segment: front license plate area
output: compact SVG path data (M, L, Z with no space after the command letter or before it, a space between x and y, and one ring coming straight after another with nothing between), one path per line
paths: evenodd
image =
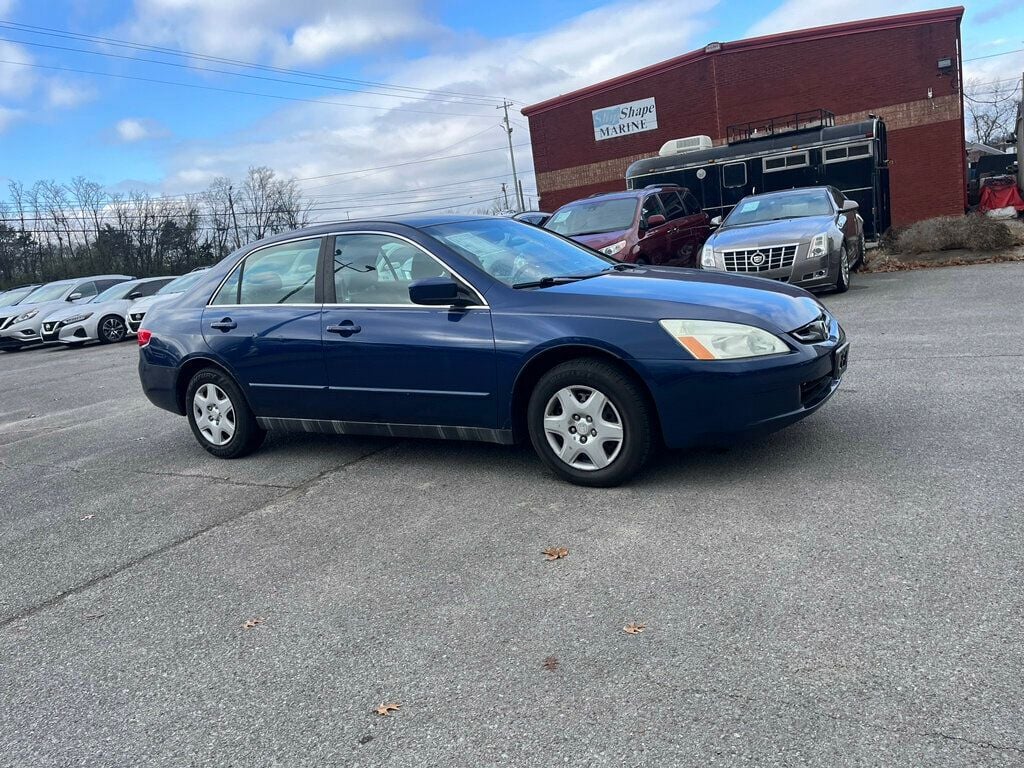
M847 342L833 353L833 378L837 379L841 378L847 368L850 344Z

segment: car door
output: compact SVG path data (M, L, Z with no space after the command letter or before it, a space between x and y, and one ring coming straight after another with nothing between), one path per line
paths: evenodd
M684 266L697 267L699 260L699 255L703 246L711 233L710 218L701 208L695 196L688 189L682 189L680 194L685 210L684 218L681 224L685 231L685 237L684 246L688 255Z
M461 426L494 428L496 420L496 384L494 338L489 309L473 289L466 287L479 300L476 306L461 308L412 305L408 292L410 282L429 277L457 277L443 262L412 241L393 234L364 232L338 235L328 248L334 263L324 281L328 292L323 314L323 339L328 382L329 418L337 421L392 424Z
M203 312L202 331L208 346L229 369L243 389L256 415L285 418L318 418L324 403L326 382L321 336L321 318L322 302L317 278L319 257L324 238L314 237L261 247L247 255L227 277Z
M649 224L650 217L657 215L665 216L665 211L658 195L653 193L642 199L639 223L640 228L637 261L643 261L650 264L663 264L670 256L671 252L669 231L672 225L669 221L654 225Z
M100 291L95 281L90 280L80 283L73 288L68 295L67 302L75 304L82 304L91 301Z
M675 266L690 266L694 265L692 238L686 215L686 210L682 199L677 191L665 191L658 195L664 209L668 227L668 251L663 263Z

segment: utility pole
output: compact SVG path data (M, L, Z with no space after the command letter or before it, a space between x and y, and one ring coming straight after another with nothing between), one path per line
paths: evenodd
M509 208L509 201L506 182L501 184L501 189L504 196L505 209L508 210Z
M523 193L523 189L522 180L518 178L517 183L518 199L520 203L521 210L523 211L527 210L526 199Z
M1016 152L1018 167L1017 179L1019 188L1024 189L1024 74L1022 74L1021 87L1021 99L1018 103L1016 130Z
M497 109L503 109L504 113L504 129L507 135L514 186L516 193L518 207L517 211L521 213L524 209L521 190L516 169L512 140L512 135L513 129L509 121L508 108L511 104L507 101L503 101L503 105Z
M229 185L228 194L228 199L230 211L232 217L235 234L236 248L240 248L241 244L239 230L232 195L233 187Z

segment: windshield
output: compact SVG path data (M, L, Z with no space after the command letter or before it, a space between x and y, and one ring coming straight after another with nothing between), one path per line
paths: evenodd
M155 295L163 295L183 292L190 288L204 276L205 270L197 272L192 272L177 278L173 280L157 291Z
M33 292L37 288L34 286L16 289L13 289L0 295L0 305L16 305Z
M430 226L425 228L427 233L458 253L496 279L509 286L550 277L573 275L587 275L607 270L617 262L538 228L509 219L482 219Z
M28 304L33 304L57 300L61 298L67 290L71 287L69 283L55 283L42 286L38 288L25 298L23 303Z
M633 228L638 202L636 198L620 198L577 202L566 206L555 212L545 225L546 228L569 237L581 235L605 233Z
M98 294L90 303L99 303L111 300L126 298L128 294L137 289L140 284L136 282L119 283Z
M735 226L784 219L831 215L833 210L826 190L808 190L800 193L788 192L783 194L767 195L746 198L740 202L723 222L722 227Z

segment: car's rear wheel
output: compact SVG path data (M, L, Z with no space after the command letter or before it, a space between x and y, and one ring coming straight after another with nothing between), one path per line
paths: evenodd
M113 315L101 318L98 324L98 337L101 343L107 344L112 343L117 343L124 340L127 332L127 328L122 318Z
M186 405L189 424L195 437L202 447L219 458L231 459L243 456L257 449L265 439L266 433L258 424L239 388L231 378L221 371L208 367L196 373L190 381L186 394Z
M851 272L848 252L846 246L842 245L839 257L838 272L835 287L835 293L843 293L849 290L850 284L850 272Z
M532 444L540 459L559 476L575 484L608 488L623 483L638 473L649 457L653 440L652 416L646 398L639 385L616 367L603 361L583 358L562 363L544 374L535 386L528 405L527 420Z

